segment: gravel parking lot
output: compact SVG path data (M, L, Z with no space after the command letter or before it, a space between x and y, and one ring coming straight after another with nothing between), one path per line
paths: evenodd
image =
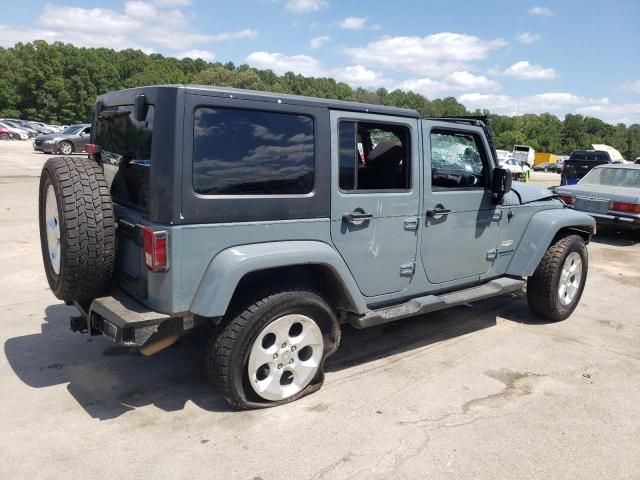
M31 151L31 142L0 142L0 309L2 313L0 368L0 478L141 478L278 479L467 478L471 479L586 478L632 479L640 477L640 246L638 236L613 232L601 233L589 246L590 272L582 302L572 317L558 324L543 323L529 312L523 292L363 331L345 327L340 351L330 360L324 387L317 393L287 406L261 411L231 412L216 391L206 383L202 363L202 339L195 336L182 339L177 345L146 359L134 350L113 345L108 339L70 333L68 319L75 309L63 305L49 291L42 267L37 224L37 190L40 167L48 156ZM559 182L559 174L534 172L532 180L551 187Z

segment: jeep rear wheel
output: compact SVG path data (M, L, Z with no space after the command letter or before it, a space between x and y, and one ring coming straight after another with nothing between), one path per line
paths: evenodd
M50 288L56 297L67 302L74 301L84 304L103 293L110 281L115 257L115 233L113 211L110 195L101 167L95 162L87 158L72 158L58 157L47 160L41 174L39 190L39 216L41 247L45 271Z
M231 405L240 409L268 407L283 404L297 399L320 388L323 380L323 365L325 358L336 350L339 339L339 328L333 311L319 295L312 291L292 287L265 295L232 319L221 332L212 334L206 354L207 367L210 378Z
M575 309L581 297L586 280L588 268L588 256L586 246L582 237L578 235L571 235L559 239L547 249L533 276L528 279L527 290L528 303L532 311L539 316L552 321L559 321L568 318Z

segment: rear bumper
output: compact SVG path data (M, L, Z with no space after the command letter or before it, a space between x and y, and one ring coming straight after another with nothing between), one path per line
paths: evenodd
M115 289L110 295L94 299L86 312L77 304L83 316L72 319L71 326L72 330L88 331L91 335L103 335L110 338L117 343L132 346L143 346L171 335L179 334L193 327L193 316L187 313L181 316L172 316L151 310L140 303L119 289Z
M640 229L640 218L636 218L613 215L598 214L594 213L585 212L592 216L596 221L597 225L608 226L614 226L618 228L627 229L633 230Z

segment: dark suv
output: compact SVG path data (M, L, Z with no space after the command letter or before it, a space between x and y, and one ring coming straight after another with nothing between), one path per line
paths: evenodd
M292 401L321 387L324 360L338 348L342 323L365 328L523 289L528 278L527 296L533 312L554 322L569 317L579 302L587 275L587 245L595 224L591 216L566 208L548 189L511 181L511 173L499 167L485 120L478 118L421 119L413 110L280 94L195 86L161 86L113 92L98 98L87 157L58 157L46 161L40 183L40 233L45 270L52 290L57 297L78 307L80 315L71 319L71 329L102 335L151 355L200 325L209 327L206 362L209 375L231 405L241 408L264 407Z
M561 185L574 185L592 169L596 166L609 163L614 163L609 152L596 150L577 150L572 152L569 159L564 162L561 172Z

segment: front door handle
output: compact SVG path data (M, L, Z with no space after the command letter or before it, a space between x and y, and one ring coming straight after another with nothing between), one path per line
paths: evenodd
M447 209L439 207L436 207L432 209L426 211L427 216L433 218L447 215L452 212L451 211L450 209Z
M373 218L373 214L369 213L364 213L354 212L352 213L346 213L342 215L342 220L346 222L353 223L359 223Z

